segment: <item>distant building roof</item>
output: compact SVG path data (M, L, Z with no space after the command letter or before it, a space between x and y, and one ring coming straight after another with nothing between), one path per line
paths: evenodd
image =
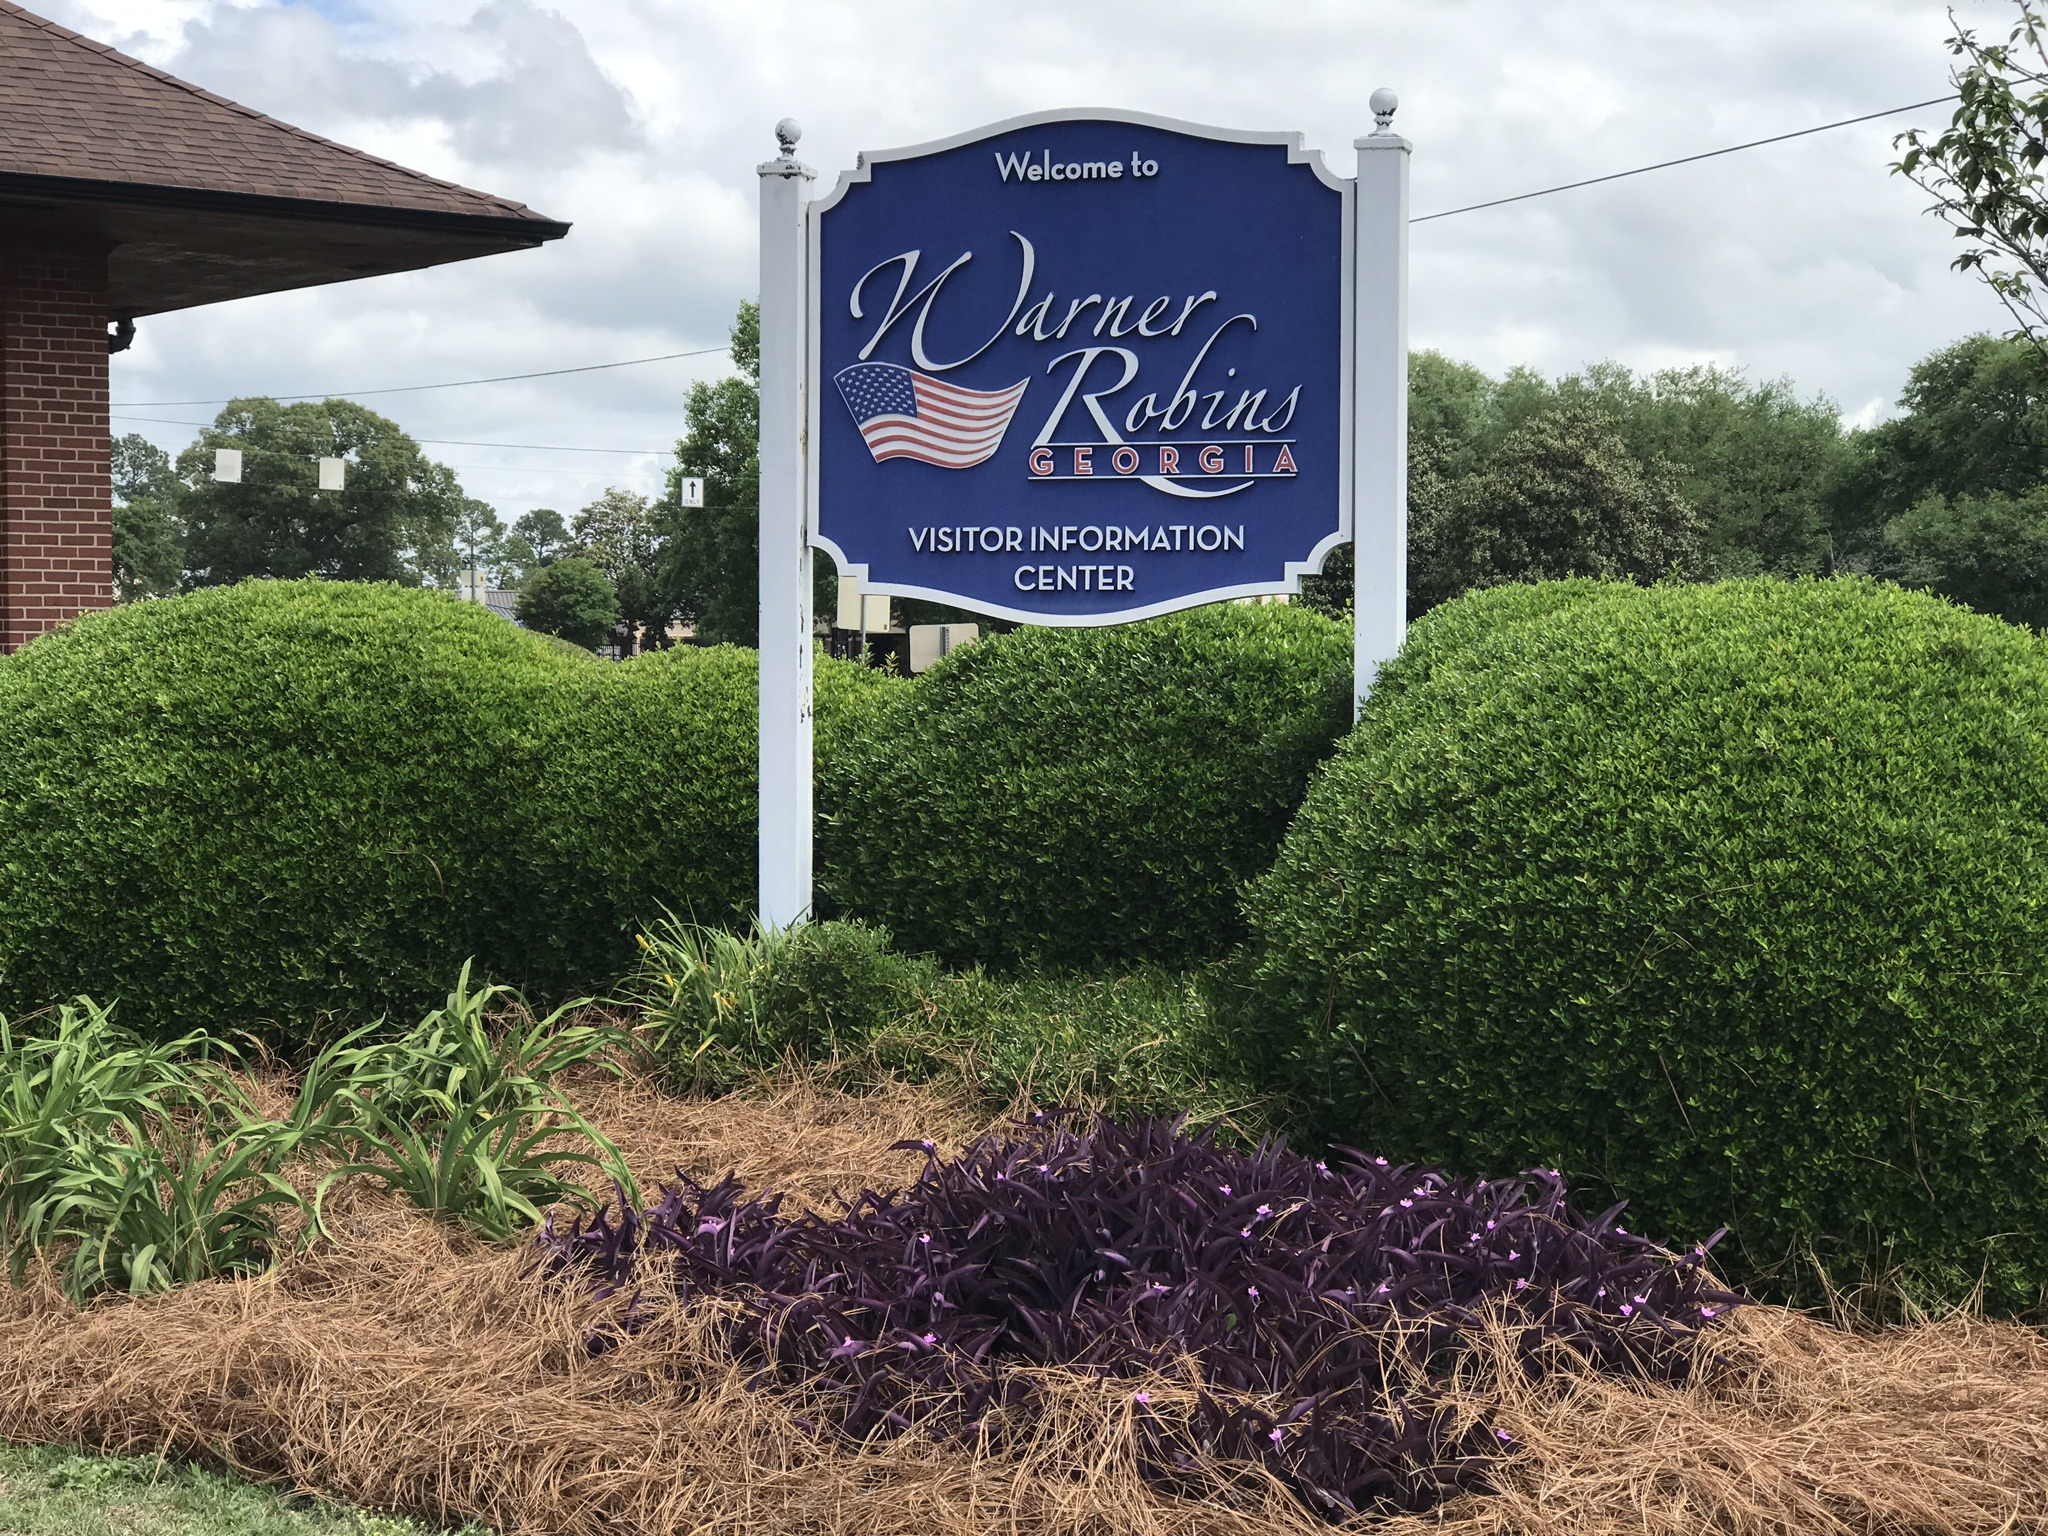
M568 227L515 202L421 174L309 133L215 95L24 10L10 0L0 0L0 223L8 231L107 240L115 315L139 315L245 295L420 267L539 244L565 234Z

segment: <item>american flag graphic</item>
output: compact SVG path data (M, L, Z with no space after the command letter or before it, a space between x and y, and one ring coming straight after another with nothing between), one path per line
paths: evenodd
M843 369L833 376L876 463L901 457L950 469L964 469L983 463L997 451L1029 380L992 392L971 390L895 365L863 362Z

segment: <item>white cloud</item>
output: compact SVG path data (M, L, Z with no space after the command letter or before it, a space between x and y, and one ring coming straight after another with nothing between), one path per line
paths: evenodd
M860 149L915 142L1016 113L1074 103L1130 107L1234 126L1301 129L1347 173L1374 85L1400 90L1418 213L1504 196L1937 95L1946 89L1945 13L1938 0L1703 0L1683 8L1620 0L1449 0L1428 6L1312 0L1282 6L1235 0L811 0L736 5L732 0L265 0L41 0L57 18L206 86L302 126L575 222L567 240L537 252L152 319L115 366L115 399L133 401L358 388L527 371L714 346L754 282L754 170L781 115L799 117L824 190ZM1941 119L1938 109L1414 228L1413 339L1496 371L1520 362L1554 373L1610 357L1640 368L1716 360L1826 394L1874 420L1919 355L2002 316L1980 286L1948 271L1949 243L1912 188L1886 172L1893 132ZM662 449L676 436L687 381L723 371L717 357L552 380L371 399L422 437ZM661 459L439 448L475 492L505 508L581 505L612 482L654 490ZM1994 0L1963 0L1965 24L2003 25ZM118 421L177 445L185 430ZM131 413L200 420L202 407Z

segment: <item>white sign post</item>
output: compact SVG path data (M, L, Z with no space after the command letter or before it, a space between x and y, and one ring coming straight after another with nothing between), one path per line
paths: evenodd
M1391 130L1398 97L1383 87L1369 99L1377 123L1373 134L1354 141L1358 156L1353 288L1356 378L1353 421L1354 527L1354 720L1370 690L1379 667L1398 652L1406 627L1408 350L1407 307L1410 143Z
M807 919L813 900L813 773L811 569L806 465L805 212L814 171L794 157L800 127L786 118L775 126L781 154L760 166L759 705L759 919L765 927L782 928Z

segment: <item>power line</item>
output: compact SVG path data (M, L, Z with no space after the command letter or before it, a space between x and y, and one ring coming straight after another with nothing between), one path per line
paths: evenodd
M1525 201L1763 147L1957 100L1959 92L1943 96L1565 184L1412 217L1410 223L1425 222ZM428 384L268 397L283 402L384 395L556 377L711 355L730 350L728 345L601 364ZM669 451L563 447L558 445L513 444L420 438L416 441L444 445L625 454L657 454ZM230 404L232 399L137 402L115 402L113 410ZM211 424L176 422L155 418L127 416L123 419L196 426Z
M266 397L282 402L289 402L413 392L571 375L715 354L730 350L727 345L609 363L419 385ZM115 402L113 408L157 408L230 404L233 399Z
M1539 190L1414 217L1409 222L1424 222L1550 195L1726 155L1895 115L1959 99L1959 92L1944 96L1696 154Z
M658 449L635 449L495 442L472 440L450 440L415 437L414 441L425 444L461 446L478 446L516 450L591 453L637 456L665 456L673 453L673 447ZM142 416L110 411L111 419L183 426L202 430L212 427L214 423Z

